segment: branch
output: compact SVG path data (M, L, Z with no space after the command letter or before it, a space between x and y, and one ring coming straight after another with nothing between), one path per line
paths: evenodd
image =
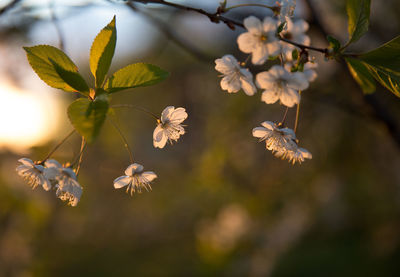
M10 9L12 8L22 0L14 0L12 1L8 4L2 8L0 10L0 15L1 15L6 12Z
M172 31L166 23L148 13L146 13L140 10L131 2L127 2L127 6L133 11L141 14L147 18L152 24L156 25L161 32L169 39L177 45L185 50L195 57L200 60L207 61L213 60L214 58L204 53L193 45L179 37L177 34Z

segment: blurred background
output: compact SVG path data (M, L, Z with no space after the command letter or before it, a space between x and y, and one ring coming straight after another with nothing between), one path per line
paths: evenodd
M318 78L302 96L300 121L297 135L301 146L313 153L313 159L294 166L273 156L251 134L251 130L265 120L280 122L284 110L282 106L262 103L258 94L250 98L243 93L229 94L221 90L214 59L230 53L243 61L246 57L238 51L236 39L243 29L230 30L225 24L215 24L202 15L157 5L128 4L124 1L54 1L23 0L0 2L0 276L355 276L400 276L400 99L380 87L374 95L364 97L344 66L334 61L327 62L316 53ZM114 111L118 124L131 145L136 161L158 174L152 192L132 196L113 188L113 179L122 175L130 160L117 133L107 121L97 141L86 149L79 177L84 193L77 208L68 207L52 193L39 188L34 191L14 172L20 157L42 160L52 148L73 129L66 115L66 108L77 96L47 87L30 68L22 47L40 44L48 44L64 48L88 81L92 82L88 62L90 47L95 36L116 14L117 19L117 46L110 72L136 61L153 63L170 72L170 77L161 84L115 94L111 104L135 104L158 114L168 105L185 107L189 114L185 135L175 145L156 150L152 144L152 133L156 124L151 117L136 110L122 109ZM295 17L307 19L311 26L308 33L314 46L328 47L320 28L344 42L348 36L344 0L306 1L298 0ZM400 34L400 2L395 0L372 1L370 32L350 49L355 52L368 51ZM80 151L80 136L74 135L52 156L61 162L72 161ZM247 7L230 11L225 16L239 21L251 14L261 17L271 14L267 9ZM219 0L170 1L215 12ZM293 128L295 113L294 108L288 113L287 126ZM227 6L247 2L230 0ZM255 0L246 3L275 3Z

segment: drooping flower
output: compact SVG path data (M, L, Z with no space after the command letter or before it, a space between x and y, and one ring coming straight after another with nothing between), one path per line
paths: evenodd
M175 106L168 106L163 110L161 115L161 119L158 120L158 124L153 133L153 143L154 147L163 148L168 140L172 144L173 142L178 140L181 135L185 134L184 128L181 124L188 116L184 108L180 107L175 109Z
M55 186L56 190L56 196L63 201L67 201L69 205L76 207L80 200L83 190L81 186L77 181L77 177L75 173L72 169L68 167L64 167L59 163L55 160L47 160L45 163L46 169L47 167L46 173L50 178L56 182Z
M16 169L17 173L28 182L29 185L34 189L38 186L42 186L44 190L48 191L49 190L51 189L51 184L49 179L45 176L44 171L45 173L45 168L41 165L36 164L31 160L27 158L22 158L18 160L21 164Z
M235 93L242 88L245 93L250 96L255 94L257 90L253 82L253 76L251 72L246 68L240 67L239 63L234 56L230 55L224 55L222 58L214 60L216 64L215 69L220 72L224 75L220 83L222 89L226 90L230 93Z
M293 22L289 17L286 21L287 28L280 33L282 37L289 40L306 46L310 45L310 38L304 33L309 29L309 24L305 21L303 19L299 19ZM283 42L285 41L280 41L281 45L281 52L284 56L285 60L290 61L292 60L292 51L297 48L289 43Z
M244 19L244 25L248 32L242 33L237 39L238 44L239 48L242 52L252 54L252 64L262 64L271 56L277 56L280 52L281 46L276 36L276 32L278 27L278 21L270 17L266 17L262 23L257 17L251 16Z
M129 166L125 171L126 176L120 176L114 180L114 188L118 189L127 186L126 193L130 192L131 195L136 192L141 193L143 188L147 191L152 189L150 184L157 176L153 171L147 171L143 172L143 166L139 164L135 163Z
M295 134L293 130L288 128L279 128L274 122L266 121L260 124L263 126L254 128L252 132L254 137L258 137L260 141L265 141L266 145L266 149L270 150L277 157L282 159L286 159L295 164L296 162L300 163L304 161L304 159L311 159L312 157L310 152L303 148L299 148L297 143L297 139Z
M256 77L256 83L258 87L264 89L261 100L268 104L273 104L279 99L282 104L289 107L293 107L294 105L299 103L300 99L300 95L298 94L298 90L303 90L310 86L303 72L296 72L292 73L288 71L283 67L278 65L273 65L269 71L259 73Z
M281 22L287 20L294 15L294 13L296 5L296 0L279 0L281 1L277 3L280 7L280 11L279 18Z

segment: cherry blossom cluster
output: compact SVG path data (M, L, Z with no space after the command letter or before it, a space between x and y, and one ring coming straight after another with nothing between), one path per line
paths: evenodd
M254 16L245 17L243 24L247 31L239 35L237 39L238 47L240 51L249 55L245 62L238 62L234 56L229 54L215 60L215 69L222 73L221 88L229 93L235 93L243 89L245 94L251 96L261 89L261 100L267 104L279 103L288 109L300 104L300 93L309 87L309 83L315 80L317 76L315 70L316 64L308 58L308 53L305 48L299 48L293 44L310 46L310 38L305 34L309 27L308 23L301 19L293 20L289 17L293 15L295 1L289 0L282 0L278 6L281 13L275 14L278 18L267 16L262 21ZM253 135L266 143L266 149L271 151L277 157L288 160L293 163L300 163L313 157L310 152L298 146L298 140L295 135L296 125L293 130L284 126L287 113L279 124L267 121L260 124L264 127L257 127L253 129ZM258 65L271 65L268 71L259 72L254 78L250 70L246 66L251 57L251 64Z
M57 197L71 206L76 206L80 200L83 190L82 186L77 182L77 169L68 163L64 165L53 159L46 159L43 161L33 161L27 158L22 158L18 160L21 164L17 166L16 171L33 189L41 186L46 192L54 189ZM188 116L184 108L180 107L168 106L163 111L160 119L157 119L157 125L153 133L153 144L155 148L164 148L168 141L171 145L179 139L181 135L185 134L185 130L182 123ZM145 171L143 166L132 161L125 171L125 175L119 177L114 180L114 188L118 189L126 186L126 192L131 194L136 193L140 193L144 190L151 191L151 182L158 177L153 171Z

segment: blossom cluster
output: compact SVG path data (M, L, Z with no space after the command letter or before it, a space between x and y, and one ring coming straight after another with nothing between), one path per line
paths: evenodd
M308 58L308 53L305 48L298 48L299 45L310 46L310 38L305 34L309 27L308 23L301 19L294 20L290 18L293 14L296 2L292 0L283 0L277 3L280 13L274 15L278 17L267 16L262 21L253 15L245 18L243 24L247 31L239 35L237 39L238 47L240 51L249 55L245 62L238 62L234 56L229 54L215 60L215 69L222 73L221 88L229 93L236 93L242 89L247 95L251 96L257 93L258 89L262 90L261 101L271 105L278 102L288 109L300 104L300 93L309 87L309 83L315 80L317 76L315 70L316 64ZM285 117L282 121L276 124L269 121L262 122L262 127L253 128L253 135L266 143L266 149L272 151L275 156L288 160L294 164L312 158L311 153L302 148L298 147L298 140L293 129L283 128ZM246 66L250 57L252 64L257 65L272 64L269 70L258 73L254 78L252 72Z
M57 161L53 159L47 159L41 162L39 161L34 162L30 159L26 158L22 158L18 160L21 164L17 166L16 171L33 189L40 187L47 191L54 189L57 197L71 206L76 206L80 200L83 190L82 186L78 183L76 172L71 165L67 164L63 166ZM185 134L185 130L182 123L188 116L184 108L180 107L168 106L163 111L160 119L157 119L157 125L153 133L153 144L155 148L164 148L167 142L171 144L179 139L181 135ZM126 192L131 194L136 193L140 193L144 190L151 191L151 182L158 177L153 171L144 171L144 167L137 163L132 163L125 171L125 175L119 177L114 180L114 188L119 189L126 186Z
M16 169L17 173L27 181L30 186L34 189L40 185L44 190L49 191L53 188L56 190L56 196L63 201L65 201L72 206L76 206L78 203L82 194L82 186L77 181L77 176L72 168L67 166L63 166L57 161L53 159L46 160L44 163L34 162L27 158L22 158L18 160L21 164Z

